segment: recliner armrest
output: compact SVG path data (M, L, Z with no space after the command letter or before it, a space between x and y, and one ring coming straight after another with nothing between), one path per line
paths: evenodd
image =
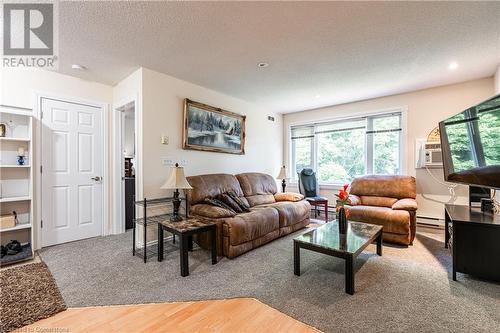
M397 201L392 205L392 209L395 210L399 210L416 211L418 207L417 203L415 199L407 198L403 199L401 199Z

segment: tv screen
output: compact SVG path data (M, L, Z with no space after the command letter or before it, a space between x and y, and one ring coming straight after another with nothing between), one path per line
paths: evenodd
M468 109L439 123L440 130L444 170L444 176L446 181L492 188L500 189L500 94L492 98Z

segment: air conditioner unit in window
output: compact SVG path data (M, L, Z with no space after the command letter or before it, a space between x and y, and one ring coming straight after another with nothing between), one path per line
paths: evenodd
M416 168L443 168L443 163L441 149L441 142L429 142L425 139L416 139Z

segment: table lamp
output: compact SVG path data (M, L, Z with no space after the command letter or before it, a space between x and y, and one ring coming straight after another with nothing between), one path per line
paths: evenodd
M173 210L173 214L169 220L173 222L178 222L183 220L179 214L179 210L181 202L179 195L179 189L192 189L192 188L185 177L183 167L179 167L177 162L173 168L172 166L171 172L168 178L164 184L159 188L164 189L174 189Z
M278 180L282 180L282 191L285 192L286 186L286 170L285 166L282 166L280 170L279 175L277 177Z

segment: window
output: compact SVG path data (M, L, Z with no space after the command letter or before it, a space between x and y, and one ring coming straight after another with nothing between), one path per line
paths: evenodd
M380 115L335 121L309 125L295 126L291 128L291 151L293 178L304 168L309 167L316 170L319 183L341 184L351 182L354 177L366 174L399 174L401 170L401 151L402 147L401 126L401 112Z

